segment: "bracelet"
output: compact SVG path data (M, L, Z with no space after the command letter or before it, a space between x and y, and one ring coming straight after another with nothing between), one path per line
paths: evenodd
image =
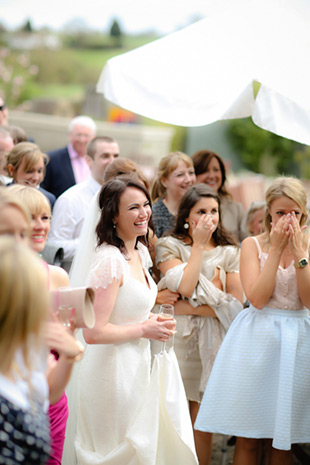
M74 356L66 356L66 360L70 362L73 362L78 361L82 359L84 355L84 348L83 344L79 341L76 341L76 343L79 348L80 349L78 354Z

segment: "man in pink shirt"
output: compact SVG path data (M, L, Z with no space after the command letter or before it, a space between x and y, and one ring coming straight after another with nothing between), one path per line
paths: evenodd
M68 136L69 142L66 147L49 152L48 153L50 160L46 168L46 174L41 186L58 197L66 190L70 187L85 180L89 177L90 173L89 167L86 161L86 147L89 141L95 137L96 133L96 125L92 118L85 116L77 116L70 123Z

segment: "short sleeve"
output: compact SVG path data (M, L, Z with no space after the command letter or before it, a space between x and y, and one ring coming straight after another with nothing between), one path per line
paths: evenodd
M88 280L88 285L96 289L100 287L104 289L108 287L114 280L120 280L126 271L128 266L127 262L121 253L116 247L103 244L96 252L90 269Z
M178 259L182 260L181 255L178 250L177 243L177 242L173 237L169 236L166 237L162 238L161 238L157 241L156 246L156 263L157 265L162 262L173 259Z
M147 247L145 246L140 242L138 242L138 249L142 262L143 267L147 269L148 269L152 268L153 264L150 254Z
M226 246L222 248L224 249L226 253L225 262L225 271L229 273L237 273L239 272L240 262L240 250L238 247L232 246Z

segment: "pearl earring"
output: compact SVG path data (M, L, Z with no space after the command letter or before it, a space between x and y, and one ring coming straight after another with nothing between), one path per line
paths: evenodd
M116 229L116 225L117 224L113 223L113 228Z
M185 230L189 229L189 225L188 222L185 222L184 225L184 229L187 229Z

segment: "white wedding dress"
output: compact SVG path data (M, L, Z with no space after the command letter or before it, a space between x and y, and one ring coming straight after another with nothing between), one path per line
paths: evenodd
M149 341L142 338L119 344L104 344L88 345L80 368L78 397L79 401L78 410L77 433L75 444L78 464L88 465L118 463L129 464L130 460L122 455L126 433L138 410L150 379L150 354ZM117 299L109 322L116 325L134 325L147 320L156 298L157 287L145 268L149 286L131 277L129 264L117 248L109 245L103 245L98 249L90 271L89 284L96 288L101 287L106 288L114 279L123 276L123 284L119 289ZM141 255L144 248L140 247ZM115 461L118 457L119 462Z
M185 394L174 353L159 354L151 374L151 356L149 339L139 338L125 343L88 345L78 374L77 429L75 441L75 450L78 465L173 465L177 453L185 465L193 465L197 463ZM147 280L144 284L130 275L129 263L116 247L104 244L96 252L90 272L88 284L95 288L108 286L114 278L122 278L122 283L109 322L118 325L126 325L137 324L147 320L154 305L157 292L156 285L147 270L150 264L148 250L139 243L139 251Z

